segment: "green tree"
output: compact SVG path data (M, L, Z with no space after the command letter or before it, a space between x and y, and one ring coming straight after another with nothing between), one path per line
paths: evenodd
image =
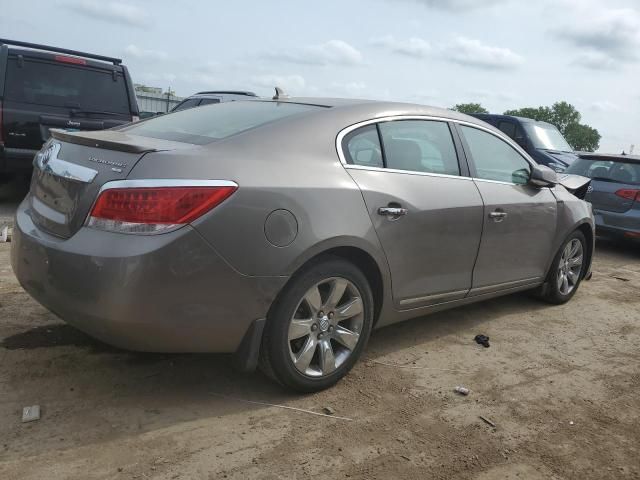
M555 103L550 107L541 106L539 107L529 107L512 110L508 110L503 114L529 118L550 123L556 126L569 143L575 150L586 151L594 151L599 147L599 143L601 136L595 128L580 123L581 119L581 115L574 106L564 101Z
M601 136L595 128L579 123L575 123L567 126L564 133L565 138L574 149L579 151L592 152L598 149Z
M465 114L482 113L488 113L490 112L479 103L461 103L463 104L458 104L450 109Z

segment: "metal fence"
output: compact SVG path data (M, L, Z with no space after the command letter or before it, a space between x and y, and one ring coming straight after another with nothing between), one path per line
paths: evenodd
M145 112L164 113L169 111L176 105L183 100L183 97L178 97L168 93L135 92L140 112Z

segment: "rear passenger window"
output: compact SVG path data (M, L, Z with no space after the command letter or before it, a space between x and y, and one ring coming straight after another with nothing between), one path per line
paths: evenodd
M369 125L358 129L348 134L345 138L343 142L346 159L349 164L382 168L383 166L382 156L378 133L375 125Z
M452 175L460 175L459 166L451 132L447 123L438 121L418 120L398 120L389 122L381 122L379 126L385 153L386 167L391 169Z
M531 172L531 167L527 160L505 141L492 134L476 128L461 126L462 132L469 148L476 171L476 178L520 184L528 183Z

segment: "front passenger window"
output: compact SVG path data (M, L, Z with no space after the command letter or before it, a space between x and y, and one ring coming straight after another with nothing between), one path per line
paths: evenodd
M460 126L476 168L476 178L520 184L528 183L531 172L531 167L528 161L510 145L496 136L479 129L465 126Z

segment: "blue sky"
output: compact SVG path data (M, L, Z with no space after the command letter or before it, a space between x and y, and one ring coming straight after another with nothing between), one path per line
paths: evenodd
M460 102L479 101L493 113L524 106L548 105L566 99L581 111L584 120L602 133L601 151L619 151L635 144L640 154L640 0L537 0L389 0L257 1L237 0L233 2L69 0L0 0L0 36L123 57L136 82L165 87L171 86L182 97L203 89L250 89L267 96L276 83L293 95L340 96L408 101L447 107Z

